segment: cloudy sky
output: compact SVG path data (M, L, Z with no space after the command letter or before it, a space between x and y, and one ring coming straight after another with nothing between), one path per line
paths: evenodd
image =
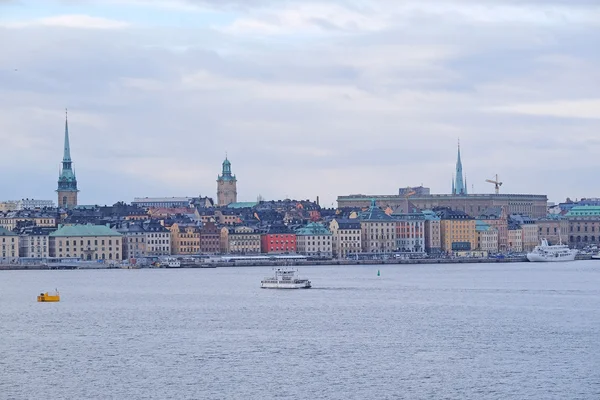
M600 195L598 172L600 164L600 6L597 0L107 0L0 0L0 87L1 199L54 198L62 147L65 107L69 108L72 153L81 192L80 203L110 204L140 196L216 195L216 178L226 153L238 178L239 200L319 197L328 206L341 194L393 194L402 186L425 184L437 193L449 193L459 137L470 191L494 192L484 181L499 173L503 192L548 194L551 201Z

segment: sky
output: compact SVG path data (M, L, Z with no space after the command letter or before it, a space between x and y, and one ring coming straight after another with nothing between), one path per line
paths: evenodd
M266 199L320 199L323 206L332 206L339 194L397 194L398 188L423 184L436 193L450 193L458 140L470 193L493 193L494 186L484 181L498 175L503 184L500 192L545 194L556 203L567 198L600 197L598 178L600 146L600 50L600 3L596 0L53 0L0 0L0 200L31 198L54 199L62 153L65 107L69 110L71 152L78 179L80 204L108 204L148 196L216 196L216 180L226 154L238 178L238 201L255 201L259 195Z

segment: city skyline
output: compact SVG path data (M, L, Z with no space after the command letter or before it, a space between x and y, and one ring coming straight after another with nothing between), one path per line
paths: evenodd
M587 182L594 182L594 153L599 150L600 102L591 83L599 78L599 56L593 52L599 8L589 2L490 2L487 9L456 0L436 3L438 8L411 2L399 7L374 1L367 7L351 7L345 2L304 2L291 13L287 5L257 1L243 8L242 3L199 1L161 1L64 3L52 0L34 10L32 1L0 1L0 32L7 40L0 43L0 49L6 56L0 62L0 139L8 150L0 160L3 173L3 198L53 198L62 149L64 108L68 106L71 152L76 162L81 204L109 204L145 196L216 196L216 177L227 152L239 181L238 201L254 201L259 194L266 198L320 199L323 206L334 204L338 194L396 194L399 187L423 184L436 193L451 193L451 175L455 170L457 137L461 138L463 172L468 176L468 193L493 193L493 185L483 182L497 174L503 183L501 193L546 193L551 201L596 196ZM418 27L423 21L436 25L435 32Z

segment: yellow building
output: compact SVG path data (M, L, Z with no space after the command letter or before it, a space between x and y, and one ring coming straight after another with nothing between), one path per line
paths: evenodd
M19 257L19 236L12 232L1 227L0 228L0 261L5 261L12 262Z
M50 233L49 237L50 249L50 257L78 258L89 261L94 260L118 261L122 260L122 235L118 232L105 225L97 225L88 224L84 225L79 225L61 226L54 232Z
M450 253L451 252L470 251L475 250L478 246L477 240L476 223L474 218L461 211L457 211L446 209L436 212L440 218L440 232L442 251Z
M57 221L57 214L40 211L36 211L24 210L22 211L13 211L5 213L0 213L0 226L11 231L15 229L19 223L31 223L39 227L48 227L52 228L56 227Z
M182 224L174 223L169 229L171 233L171 253L174 255L194 255L200 253L200 231L199 227L193 224Z

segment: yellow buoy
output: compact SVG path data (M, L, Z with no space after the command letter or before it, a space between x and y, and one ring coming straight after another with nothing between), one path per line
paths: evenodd
M50 292L43 293L39 293L41 294L37 296L37 301L40 302L59 302L60 300L60 295L58 291L53 292L55 293L48 293Z

